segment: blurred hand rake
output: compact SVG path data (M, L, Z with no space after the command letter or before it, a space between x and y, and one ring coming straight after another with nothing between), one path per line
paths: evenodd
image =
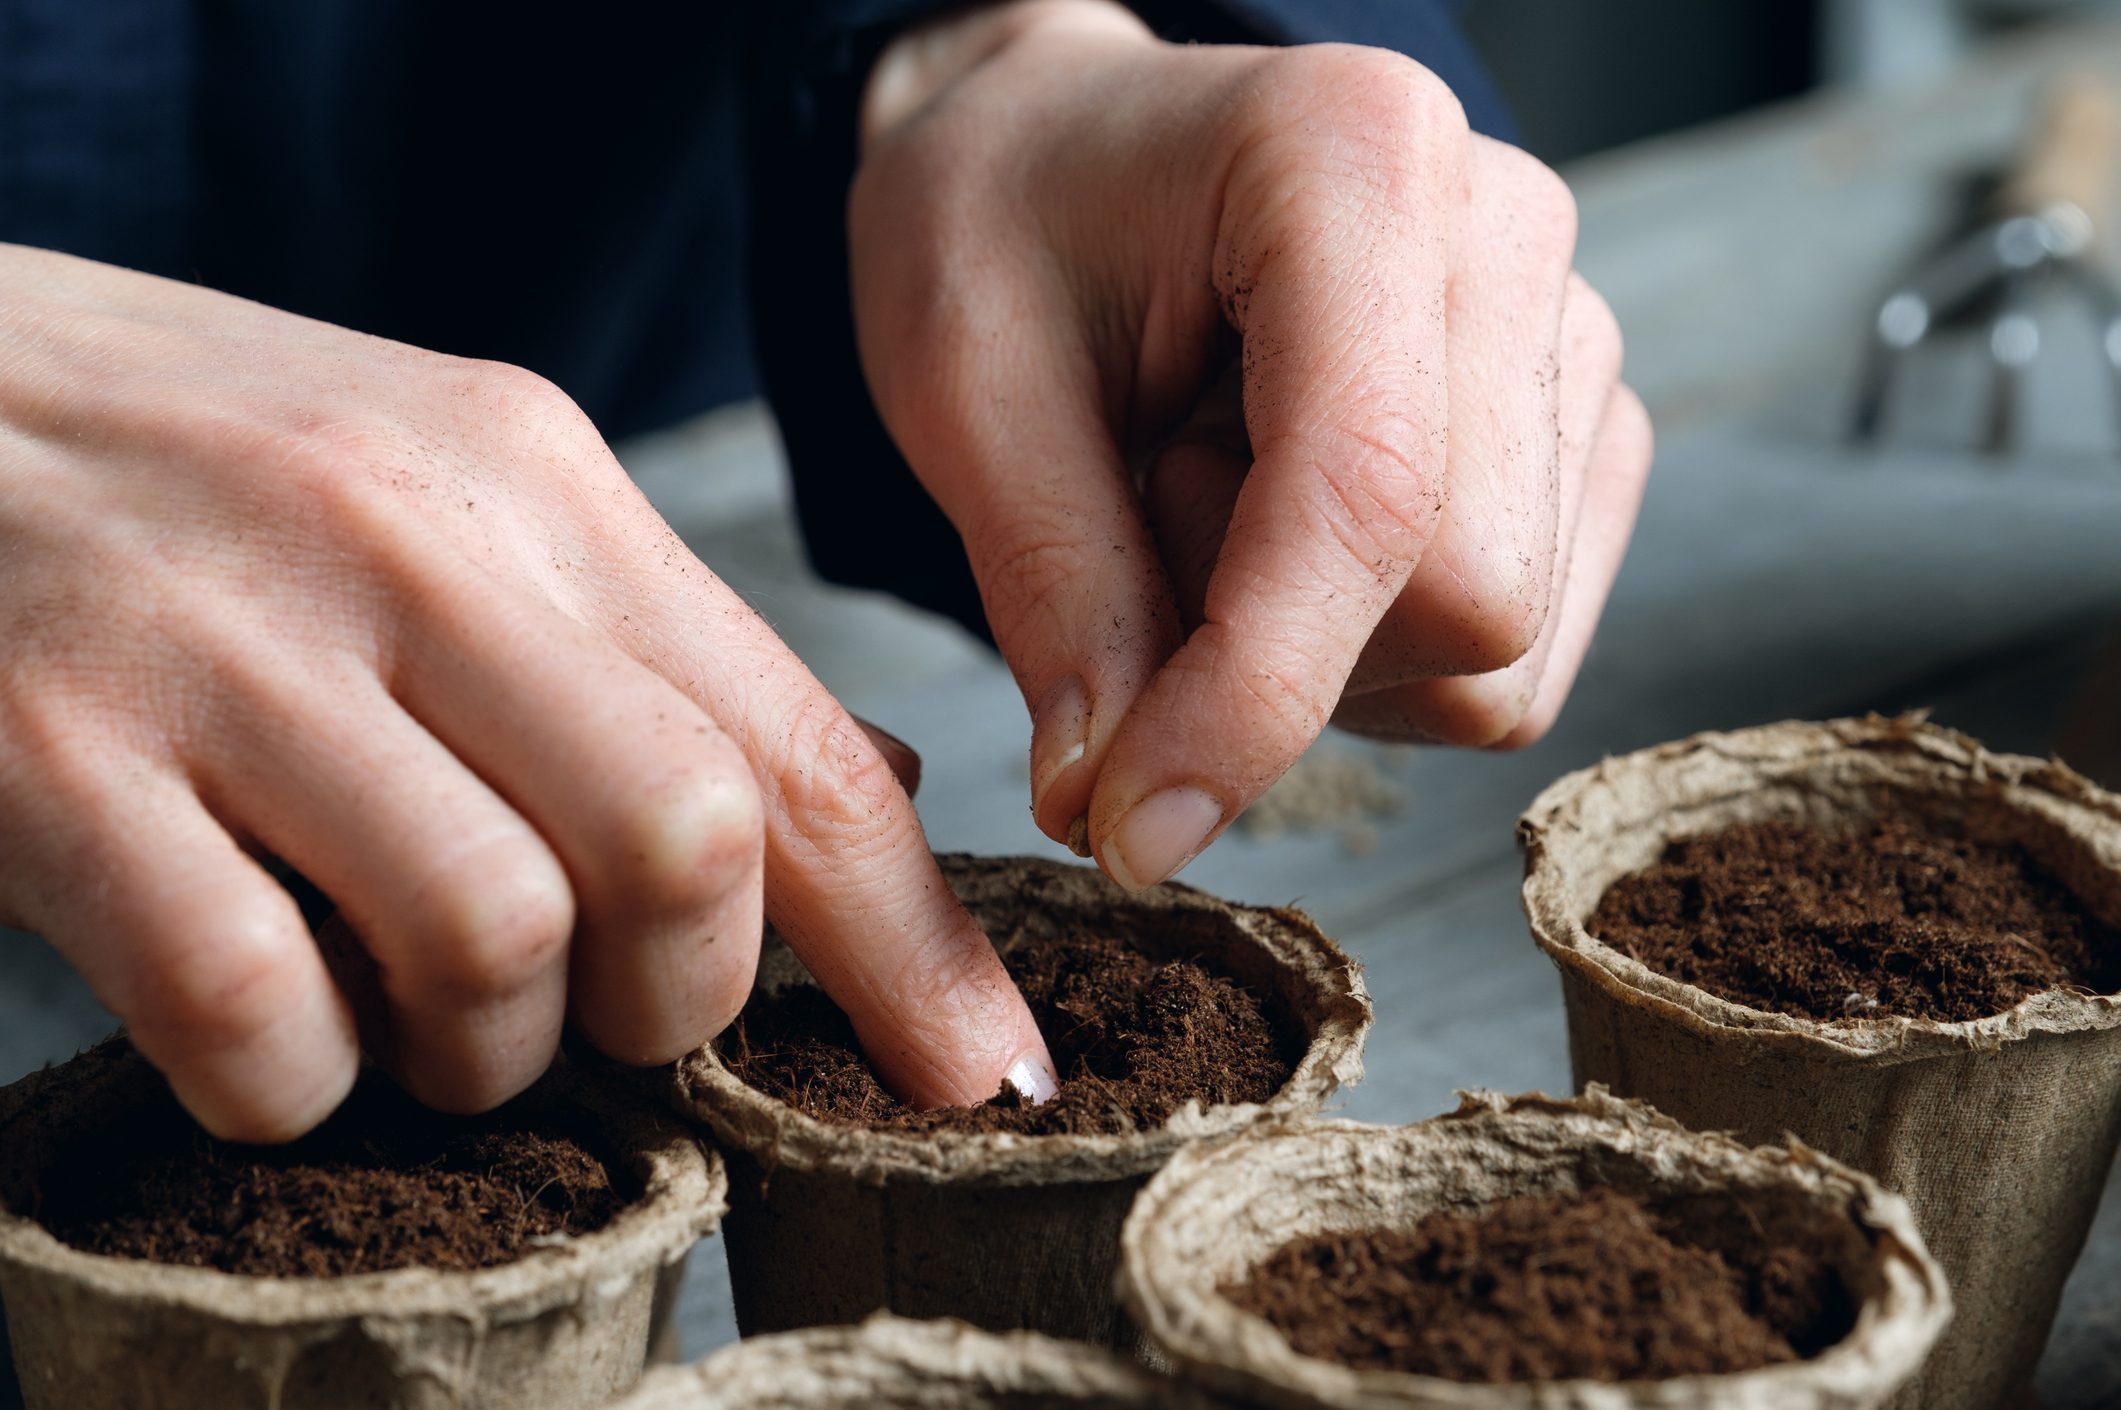
M2024 375L2041 351L2042 337L2032 298L2041 282L2061 282L2096 319L2116 413L2115 451L2121 454L2121 289L2098 261L2099 226L2121 157L2121 126L2112 89L2094 76L2062 80L2051 89L2041 125L1998 191L1981 226L1916 267L1877 309L1852 430L1859 443L1878 439L1903 360L1940 330L1986 323L1984 345L1992 369L1983 439L1986 451L2001 455L2019 441Z

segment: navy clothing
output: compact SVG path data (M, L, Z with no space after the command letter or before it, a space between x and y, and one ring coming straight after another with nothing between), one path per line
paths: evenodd
M611 437L658 426L751 392L760 374L782 420L813 560L828 578L882 588L982 625L958 542L892 448L868 402L856 362L846 284L844 197L854 164L854 109L865 72L893 32L946 6L942 0L799 0L585 7L532 0L505 6L399 0L0 0L0 238L190 280L297 312L443 351L523 364L559 382ZM1448 0L1133 0L1167 36L1212 41L1343 40L1401 48L1445 77L1483 130L1496 131L1500 109L1451 24ZM754 362L747 307L763 311Z

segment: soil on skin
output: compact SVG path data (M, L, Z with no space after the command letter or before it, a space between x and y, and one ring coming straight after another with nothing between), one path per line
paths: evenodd
M62 1241L89 1252L259 1276L328 1277L412 1266L465 1271L509 1262L558 1237L587 1234L605 1226L627 1201L605 1163L571 1136L548 1128L518 1102L479 1118L445 1117L421 1107L382 1079L368 1076L341 1110L314 1133L286 1146L253 1148L206 1136L176 1105L74 1146L41 1180L35 1217Z
M903 1131L1017 1132L1027 1134L1120 1133L1159 1126L1190 1100L1209 1105L1266 1101L1282 1088L1300 1056L1300 1044L1280 1030L1255 994L1189 960L1156 960L1107 937L1019 945L1003 956L1048 1041L1062 1080L1058 1096L1032 1107L1009 1087L983 1106L923 1112L908 1108L887 1092L863 1057L850 1022L820 991L807 985L756 996L716 1046L725 1065L749 1085L818 1119Z
M2100 922L2022 850L1921 832L1898 820L1880 820L1855 833L1836 834L1797 824L1752 824L1671 843L1661 861L1614 884L1586 926L1593 935L1662 974L1751 1007L1827 1021L1896 1017L1965 1021L2001 1013L2034 993L2067 986L2110 992L2121 987L2121 934Z
M1698 1228L1703 1210L1657 1210L1628 1195L1601 1186L1583 1193L1511 1197L1477 1213L1433 1212L1408 1230L1331 1233L1292 1241L1221 1293L1276 1326L1300 1353L1361 1369L1402 1371L1466 1382L1510 1383L1582 1378L1613 1382L1736 1372L1810 1356L1840 1340L1854 1326L1854 1305L1837 1273L1795 1243L1737 1248L1727 1232ZM1744 1213L1725 1206L1717 1222L1744 1224Z

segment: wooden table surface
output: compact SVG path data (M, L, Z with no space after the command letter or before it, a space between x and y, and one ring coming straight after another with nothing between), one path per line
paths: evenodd
M1850 452L1834 438L1869 304L1910 251L1936 238L1957 179L2010 149L2043 76L2088 62L2121 74L2121 27L2042 34L1992 53L1947 88L1865 99L1829 97L1606 157L1572 172L1584 210L1582 265L1613 302L1630 337L1630 374L1659 418L1660 457L1634 550L1570 709L1548 741L1512 757L1384 748L1329 736L1301 769L1385 780L1397 806L1379 816L1265 837L1240 827L1188 871L1187 881L1243 900L1302 904L1364 961L1379 1014L1364 1084L1347 1098L1347 1115L1396 1123L1447 1109L1459 1087L1565 1090L1568 1076L1558 985L1527 937L1517 902L1512 819L1545 781L1596 758L1691 732L1784 718L1921 707L2006 749L2051 750L2073 691L2121 619L2121 464L2102 449L2113 423L2099 383L2065 335L2040 377L2036 447L2001 466L1959 450L1946 432L1967 399L1963 374L1940 365L1911 387L1907 421L1924 428L1879 454ZM755 602L848 705L911 741L926 757L921 813L938 848L1056 854L1027 818L1025 710L1001 666L961 633L882 598L821 587L802 570L770 430L756 408L738 408L621 449L628 465L705 560ZM2047 1410L2121 1406L2121 1200L2112 1185L2038 1382ZM0 935L0 1080L67 1055L110 1027L83 987L33 939ZM697 1355L733 1335L718 1242L696 1253L680 1315L687 1353Z

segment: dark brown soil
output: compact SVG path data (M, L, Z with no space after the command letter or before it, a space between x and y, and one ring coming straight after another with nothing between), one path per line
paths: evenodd
M2023 850L1921 832L1901 821L1882 820L1849 835L1792 824L1754 824L1672 843L1659 863L1619 880L1602 899L1587 927L1592 934L1658 972L1751 1007L1827 1021L1910 1016L1962 1022L2003 1012L2037 991L2076 986L2107 993L2121 987L2121 935L2092 916Z
M1334 1233L1290 1242L1222 1294L1277 1327L1300 1353L1361 1369L1392 1370L1472 1382L1524 1382L1584 1378L1613 1382L1735 1372L1810 1356L1841 1339L1854 1324L1854 1307L1837 1274L1803 1247L1755 1247L1749 1256L1718 1252L1730 1239L1694 1237L1698 1209L1684 1214L1656 1209L1607 1187L1586 1192L1509 1198L1475 1214L1434 1212L1409 1230ZM1725 1206L1724 1219L1743 1223L1744 1212Z
M73 1147L42 1177L34 1215L61 1241L90 1252L260 1276L325 1277L415 1266L465 1271L510 1262L557 1236L589 1234L607 1224L627 1200L602 1160L523 1101L478 1119L445 1117L421 1107L379 1078L365 1078L346 1105L313 1134L283 1147L251 1147L217 1141L199 1130L172 1101L119 1131L101 1132Z
M1280 1031L1256 994L1190 960L1155 960L1110 938L1089 938L1063 943L1022 942L1003 955L1047 1039L1062 1080L1058 1095L1034 1108L1008 1088L984 1106L921 1112L905 1107L883 1087L859 1051L852 1026L819 990L806 985L756 997L717 1045L721 1058L742 1081L819 1119L904 1131L1008 1131L1029 1134L1117 1133L1159 1126L1191 1099L1206 1105L1267 1101L1285 1084L1301 1054L1300 1042Z

